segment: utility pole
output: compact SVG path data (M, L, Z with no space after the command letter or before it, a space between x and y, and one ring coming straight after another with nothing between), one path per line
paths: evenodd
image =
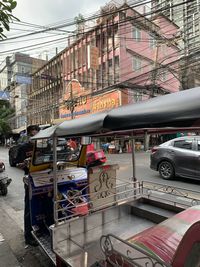
M73 93L72 82L71 80L69 84L70 88L70 95L69 99L64 101L64 103L65 103L68 110L70 110L71 114L71 119L74 119L74 110L77 105L77 99L75 98L73 98Z
M156 44L155 55L153 67L152 76L152 87L150 95L152 97L154 97L156 85L156 81L158 70L157 71L158 65L158 57L159 47L160 45L158 40L156 40Z
M71 104L70 107L71 115L71 119L74 119L74 113L73 115L75 106L74 104L73 95L72 87L72 83L70 83L70 100Z

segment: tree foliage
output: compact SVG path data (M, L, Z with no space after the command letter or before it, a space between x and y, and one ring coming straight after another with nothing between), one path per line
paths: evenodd
M10 29L10 25L9 27L10 22L12 22L15 18L15 20L19 20L12 14L13 8L14 10L17 5L17 2L14 0L4 0L0 1L0 39L6 38L6 37L3 32L6 30L9 31Z
M6 137L11 133L11 129L9 124L8 122L8 118L13 114L14 110L10 108L10 106L8 101L0 100L0 135Z
M79 13L78 16L77 15L74 19L74 21L76 24L77 29L76 30L77 34L85 32L84 31L85 23L85 19L83 15Z

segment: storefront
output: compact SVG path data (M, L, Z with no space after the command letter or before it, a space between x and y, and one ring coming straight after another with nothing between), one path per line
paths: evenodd
M69 120L73 118L77 118L91 114L108 110L115 108L121 105L121 91L117 90L114 90L109 92L96 94L97 95L92 96L92 93L81 86L79 82L75 80L68 86L66 90L66 94L64 96L62 102L63 102L59 110L59 116L60 120ZM73 106L73 111L72 108L72 104Z

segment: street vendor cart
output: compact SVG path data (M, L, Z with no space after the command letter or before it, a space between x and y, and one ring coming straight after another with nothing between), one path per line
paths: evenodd
M167 185L137 180L135 174L134 135L153 129L164 131L168 126L167 131L178 129L183 131L187 127L192 127L199 131L200 107L200 88L193 89L159 97L143 102L118 108L105 113L94 114L83 118L67 121L39 132L34 138L35 146L30 169L29 182L31 216L34 236L46 253L58 267L69 266L77 267L98 266L150 266L195 267L200 266L200 201L199 192L191 191L184 188L177 188ZM121 164L105 165L88 168L86 162L87 145L91 143L91 137L108 136L120 138L125 135L132 141L133 167L133 173L128 181L116 175ZM65 147L59 144L59 137L72 138L70 137L81 138L81 147L78 153L66 154Z

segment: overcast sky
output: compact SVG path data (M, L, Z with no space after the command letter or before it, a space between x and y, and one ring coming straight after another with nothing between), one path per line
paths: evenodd
M54 24L59 22L68 21L73 21L74 17L80 13L87 16L96 12L100 9L100 7L104 6L108 1L104 0L17 0L17 6L13 13L21 22L26 22L44 26ZM16 36L23 35L28 33L32 31L38 31L39 29L28 26L16 24L11 24L10 27L11 28L10 32L5 32L8 39L0 43L0 62L4 61L6 56L11 55L15 52L17 52L12 49L26 47L36 43L47 42L53 39L65 37L67 35L58 35L59 32L50 33L46 33L42 35L35 35L31 37L15 39L9 39ZM38 48L33 50L28 48L21 49L19 52L23 52L35 57L39 57L45 59L46 53L50 58L55 55L56 47L60 50L65 49L67 41L63 40L62 42L57 42L57 44L51 43ZM65 30L72 30L72 28L65 28ZM122 0L114 0L117 1L124 1Z
M33 57L46 59L47 55L49 59L56 55L56 48L60 51L64 49L67 45L67 37L69 33L64 33L59 31L49 32L49 31L42 34L36 34L27 36L22 38L21 36L26 35L41 30L41 26L52 26L56 24L59 25L65 22L73 22L75 17L80 13L85 17L94 14L99 11L101 7L105 6L106 3L110 3L112 1L104 0L17 0L17 6L12 13L21 21L19 22L10 23L10 32L5 32L7 39L0 42L0 63L5 61L6 56L10 56L16 52L20 52L28 54ZM62 30L73 31L75 30L75 26L72 27L62 28ZM112 0L113 3L123 4L125 0ZM127 2L133 3L134 2L140 3L140 0L128 0ZM40 25L38 26L31 26L23 23L30 23ZM75 33L71 33L72 36ZM34 47L30 46L34 45ZM88 26L92 25L85 25Z
M37 24L45 25L46 24L51 24L62 20L71 19L75 17L79 13L87 14L96 11L103 5L108 1L105 0L17 0L17 6L14 13L20 20Z

